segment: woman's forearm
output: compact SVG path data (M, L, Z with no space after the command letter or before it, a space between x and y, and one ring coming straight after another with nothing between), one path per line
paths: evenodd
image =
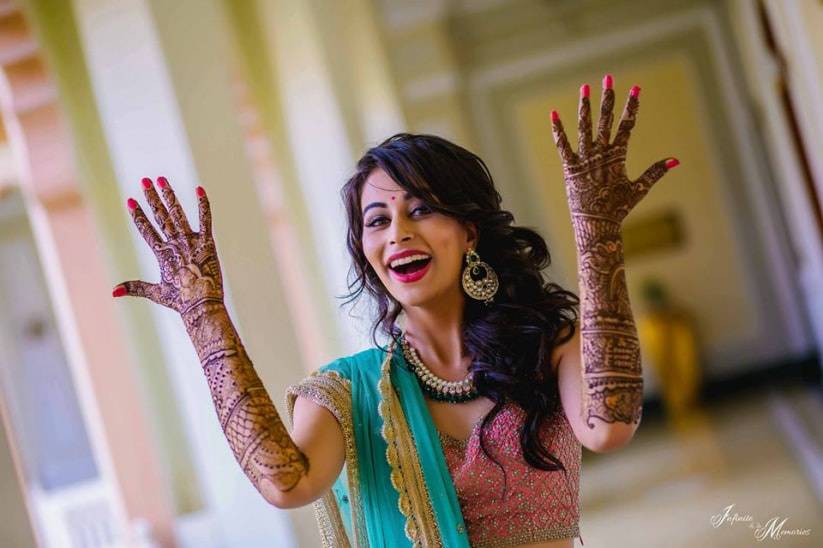
M573 222L577 248L579 285L581 294L581 359L583 363L583 415L588 427L595 428L596 424L590 419L597 418L606 423L639 424L642 410L643 383L638 336L629 300L624 267L623 242L620 223L597 215L573 213Z
M182 314L186 329L194 345L206 376L220 424L238 463L257 489L268 500L267 493L271 493L271 485L282 492L292 489L308 471L309 462L292 440L254 368L223 303L219 301L205 301Z

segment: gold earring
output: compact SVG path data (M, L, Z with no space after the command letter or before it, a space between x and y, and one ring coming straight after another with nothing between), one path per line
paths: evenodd
M462 278L462 285L467 295L474 299L483 301L487 305L493 301L493 297L496 293L499 287L499 282L497 274L494 270L488 263L481 261L479 256L474 250L469 249L466 255L467 264L463 271Z

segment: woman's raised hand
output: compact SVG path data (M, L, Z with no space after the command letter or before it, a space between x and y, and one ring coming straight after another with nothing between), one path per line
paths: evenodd
M144 178L142 182L144 193L160 232L156 230L136 200L128 198L127 205L136 227L157 258L160 270L160 283L151 283L138 280L123 282L114 288L113 296L132 296L143 297L183 314L203 302L223 302L222 276L211 228L211 214L208 199L203 188L198 186L196 190L199 206L199 232L193 231L171 186L165 177L159 177L156 182L163 195L162 201L150 178Z
M637 85L631 88L614 140L610 141L613 118L614 96L612 75L606 75L603 80L597 135L593 140L588 83L581 86L578 119L578 151L574 152L566 136L558 114L553 110L551 116L554 139L562 161L567 195L573 220L576 214L594 216L620 223L651 188L668 170L678 165L679 161L673 158L661 160L652 165L639 177L633 181L627 177L625 166L629 138L637 116L640 89Z

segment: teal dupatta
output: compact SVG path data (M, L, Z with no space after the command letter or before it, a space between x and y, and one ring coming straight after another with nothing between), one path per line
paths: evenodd
M386 352L379 348L372 348L327 364L299 383L288 388L286 398L290 421L297 396L306 397L331 411L341 424L346 447L346 464L330 491L313 503L324 546L334 547L439 546L450 548L469 548L469 542L461 511L436 429L414 374L409 370L402 352L394 352L393 340Z

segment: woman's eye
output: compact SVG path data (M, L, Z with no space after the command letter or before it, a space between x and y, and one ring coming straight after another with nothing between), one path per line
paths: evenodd
M365 226L370 227L377 226L382 223L379 221L386 220L386 218L382 216L376 216ZM420 206L413 209L411 213L413 214L419 210L420 210L424 213L428 213L432 210L427 206Z

